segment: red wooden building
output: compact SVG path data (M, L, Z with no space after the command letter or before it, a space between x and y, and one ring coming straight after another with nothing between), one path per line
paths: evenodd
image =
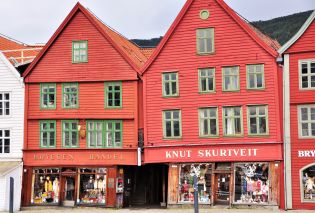
M284 106L285 154L286 168L285 172L286 196L286 208L291 209L315 209L315 151L314 147L315 137L315 100L314 98L315 92L315 10L295 36L284 45L278 52L284 57Z
M281 70L276 62L278 43L264 35L240 17L221 0L188 0L152 56L144 67L143 72L144 107L144 164L163 168L154 174L160 178L162 190L159 190L160 201L172 205L193 204L192 174L198 174L198 183L199 203L209 205L267 205L280 206L282 172L282 157L281 94ZM151 174L142 174L149 178ZM154 191L147 185L149 191Z
M72 10L24 74L26 87L25 110L25 128L23 202L23 206L34 205L87 205L114 206L121 205L125 171L128 165L137 165L138 130L142 125L139 121L138 91L141 87L138 78L139 69L146 62L147 58L137 46L130 42L124 37L106 25L89 11L78 3Z

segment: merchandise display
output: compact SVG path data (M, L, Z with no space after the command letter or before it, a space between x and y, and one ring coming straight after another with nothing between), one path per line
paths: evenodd
M315 201L315 166L311 166L303 170L301 175L302 177L303 198L306 201L311 201L309 200Z
M193 182L194 174L198 175L197 176L198 194L198 198L200 203L210 203L211 185L211 164L183 164L180 166L179 187L180 191L179 192L179 202L193 202L194 200L194 191Z
M235 203L254 203L261 204L268 203L269 191L269 163L245 163L241 164L235 164Z

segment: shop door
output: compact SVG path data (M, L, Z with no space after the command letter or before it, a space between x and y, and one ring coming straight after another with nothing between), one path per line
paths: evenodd
M62 194L61 200L62 198L62 204L65 206L74 206L75 202L76 193L75 186L75 176L62 176Z
M214 204L225 205L229 205L230 201L230 179L231 175L226 173L221 174L220 172L219 174L215 174L215 182L214 186L215 188L214 193L215 191L214 198Z

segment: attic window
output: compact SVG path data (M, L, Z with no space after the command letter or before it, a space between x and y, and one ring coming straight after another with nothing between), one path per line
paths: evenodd
M82 40L84 41L73 41L72 44L72 62L74 63L78 63L87 62L88 60L88 54L87 49L88 51L88 45L86 40Z
M200 13L200 17L203 21L204 20L208 19L210 15L208 10L201 10Z

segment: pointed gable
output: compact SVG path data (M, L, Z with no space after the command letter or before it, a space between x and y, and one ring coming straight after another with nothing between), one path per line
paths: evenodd
M100 81L123 80L133 80L137 79L137 71L141 65L145 62L146 58L135 45L131 44L128 40L113 30L106 26L92 14L78 3L73 9L49 41L43 50L26 71L24 75L27 82L54 82L77 81ZM88 63L72 63L72 41L86 40L88 44Z

